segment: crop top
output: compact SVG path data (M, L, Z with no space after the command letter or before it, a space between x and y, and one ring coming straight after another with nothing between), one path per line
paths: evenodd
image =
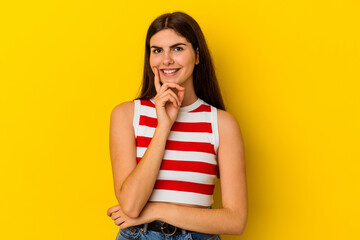
M209 207L213 202L213 193L218 170L217 157L217 153L219 142L217 119L217 109L199 98L193 104L180 108L178 114L177 118L172 127L166 143L163 159L155 185L149 201L164 202L170 202L205 206ZM149 100L145 100L135 99L135 104L133 125L136 139L136 144L137 162L141 161L154 134L157 123L156 111L153 99Z

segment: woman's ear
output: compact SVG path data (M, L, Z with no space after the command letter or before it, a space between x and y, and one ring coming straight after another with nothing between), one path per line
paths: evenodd
M195 64L198 65L200 63L199 54L199 50L197 47L196 52L196 60Z

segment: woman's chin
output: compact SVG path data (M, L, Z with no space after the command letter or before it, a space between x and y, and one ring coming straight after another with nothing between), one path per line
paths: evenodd
M161 80L162 83L174 83L179 85L184 86L186 82L191 81L192 81L192 79L184 80L183 78L173 77L162 77Z
M180 84L178 80L175 78L166 78L161 80L163 81L161 82L166 83L173 83Z

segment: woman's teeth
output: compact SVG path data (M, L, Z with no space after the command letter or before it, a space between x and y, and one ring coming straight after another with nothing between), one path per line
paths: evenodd
M177 69L173 69L175 70L163 70L164 73L168 74L173 73L179 70Z

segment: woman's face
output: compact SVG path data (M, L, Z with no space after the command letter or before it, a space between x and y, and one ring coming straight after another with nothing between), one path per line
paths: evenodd
M192 47L191 43L187 41L187 39L182 36L178 34L172 29L165 29L158 32L150 38L150 64L153 70L154 65L159 70L160 76L160 80L162 83L171 82L176 83L185 87L193 82L193 77L192 77L194 66L199 63L198 52L195 56L195 52Z

